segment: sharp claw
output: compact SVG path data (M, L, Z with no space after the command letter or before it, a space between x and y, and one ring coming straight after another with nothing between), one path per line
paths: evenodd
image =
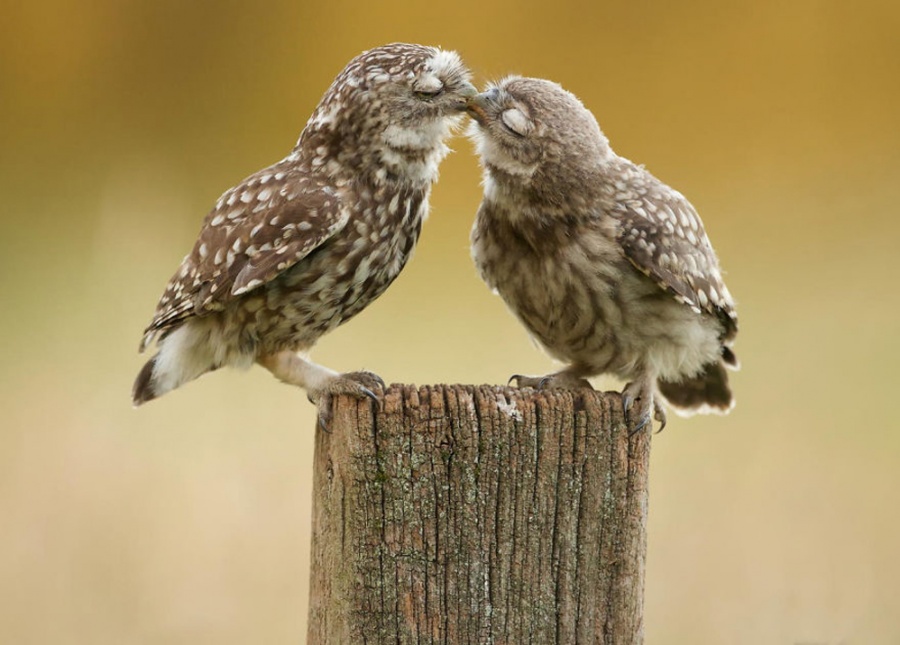
M376 402L379 400L376 394L369 389L363 386L360 386L360 390L364 395L368 397L372 400Z
M650 416L646 415L641 418L639 422L629 433L629 438L630 438L639 432L646 427L650 420Z
M654 399L654 419L661 424L655 434L659 434L666 427L667 421L667 416L664 409L658 401Z
M623 393L622 396L623 404L623 408L626 412L630 410L634 402L634 398L631 394L627 393Z
M516 381L516 387L519 387L518 383L522 376L523 375L515 374L508 379L507 386L509 386L514 382L512 381Z
M331 396L325 395L324 397L319 399L319 403L316 403L317 411L317 425L325 433L331 433L329 426L333 413L332 407L333 403Z
M536 389L539 390L543 390L550 381L551 380L551 376L544 376L538 383Z
M657 431L656 430L655 434L658 434L663 431L663 430L666 426L666 419L656 419L661 422L659 423L661 424Z

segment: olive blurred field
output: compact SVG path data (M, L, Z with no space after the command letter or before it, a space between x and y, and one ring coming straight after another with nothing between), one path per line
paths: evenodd
M896 418L900 257L900 3L874 0L733 3L519 2L399 3L216 2L47 0L6 6L0 26L0 468L0 643L300 643L305 638L314 411L301 392L280 384L262 370L217 372L136 411L130 407L130 385L142 363L136 346L165 283L193 242L202 217L224 189L287 153L324 90L348 60L363 49L400 39L458 49L479 83L513 72L558 80L592 108L614 147L687 195L701 213L738 301L742 327L736 347L744 368L733 377L739 405L729 417L675 419L653 442L645 620L648 644L900 643L900 435ZM481 196L479 169L468 142L459 136L433 193L432 211L415 258L384 298L321 342L312 357L337 370L368 368L395 382L503 382L512 372L541 373L553 368L476 276L468 254L468 231Z

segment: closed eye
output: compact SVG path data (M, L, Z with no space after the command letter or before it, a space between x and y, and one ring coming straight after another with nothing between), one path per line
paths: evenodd
M444 89L443 87L441 87L431 90L418 90L414 91L414 95L418 98L424 100L432 99L438 96L443 93Z
M508 131L520 137L526 136L532 129L532 124L528 117L520 110L513 107L502 112L501 117L501 121Z

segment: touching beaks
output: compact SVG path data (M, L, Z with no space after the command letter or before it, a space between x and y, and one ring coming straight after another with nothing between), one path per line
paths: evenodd
M473 96L477 95L477 89L471 82L464 82L456 93L461 100L454 104L454 109L461 111L465 111L468 106L468 102Z
M473 95L468 99L466 109L468 113L474 120L480 124L484 124L487 118L486 109L490 103L494 101L499 92L495 87L487 91Z

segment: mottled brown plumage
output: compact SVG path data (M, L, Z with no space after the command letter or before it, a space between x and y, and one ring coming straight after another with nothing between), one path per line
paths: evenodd
M391 284L411 256L427 213L430 187L437 178L439 164L448 151L444 142L464 112L466 99L474 94L468 71L455 53L418 45L394 44L367 51L351 61L324 95L289 156L256 173L223 194L205 220L195 246L167 286L141 344L142 351L156 338L160 349L139 374L133 393L135 405L145 402L221 366L248 367L258 361L283 381L304 387L313 401L338 392L368 394L377 377L366 374L340 375L298 357L296 352L310 349L318 338L360 312Z
M475 121L470 131L484 167L485 194L472 233L472 251L479 273L548 352L568 367L546 378L517 377L520 385L586 386L585 378L608 373L629 381L624 393L629 410L636 400L636 429L648 423L652 412L664 426L666 414L654 395L661 395L680 412L727 412L734 404L724 367L738 367L731 346L738 329L734 303L723 281L718 261L695 210L681 194L661 182L642 167L614 154L592 114L570 93L548 80L509 77L471 100L469 110Z

